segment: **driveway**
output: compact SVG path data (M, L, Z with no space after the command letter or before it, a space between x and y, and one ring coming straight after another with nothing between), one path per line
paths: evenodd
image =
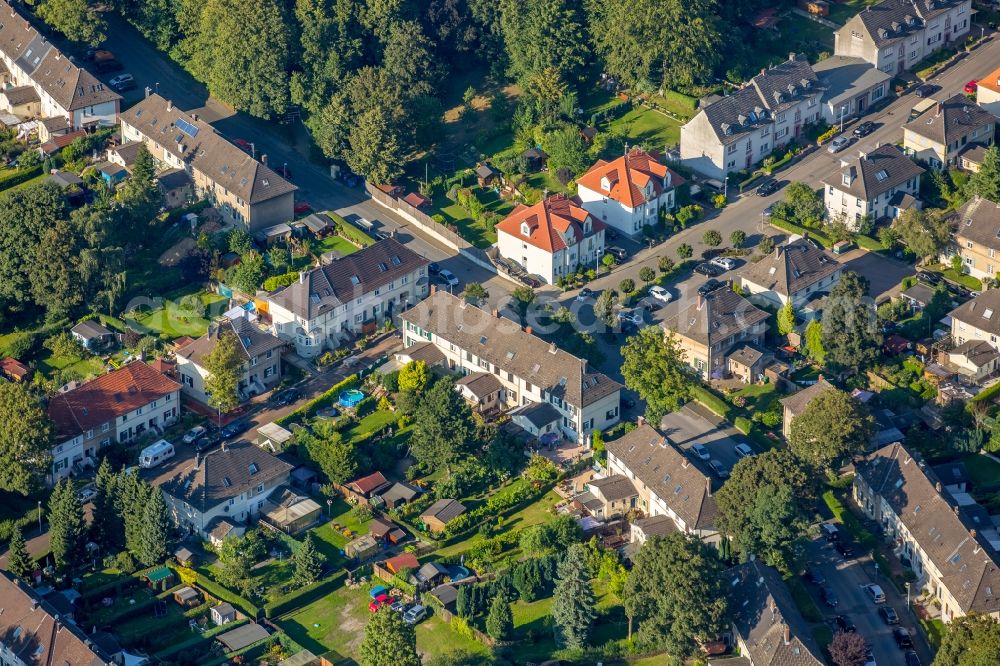
M898 296L903 278L915 274L915 268L911 264L859 249L855 249L839 258L845 266L845 270L853 271L864 277L869 282L869 296L877 301L893 296Z
M749 443L741 433L698 403L690 402L679 410L665 415L661 420L660 429L673 443L686 452L696 443L704 445L709 451L711 458L720 461L730 471L739 459L735 452L735 445L739 443ZM706 462L692 456L693 460L708 474L712 474Z
M820 537L807 543L807 558L810 566L819 570L835 591L839 604L834 610L824 604L818 587L806 582L808 588L832 629L836 633L834 618L838 615L844 615L856 625L858 632L871 644L876 663L881 666L903 664L903 651L898 648L892 633L893 627L886 624L864 586L873 583L873 563L869 553L845 560L833 547L831 543ZM886 604L894 608L901 619L899 626L909 629L922 664L929 665L932 660L932 654L911 614L904 610L905 602L901 601L890 584L880 579L879 584L887 596ZM841 538L847 538L847 532L841 527ZM855 556L859 554L855 543Z

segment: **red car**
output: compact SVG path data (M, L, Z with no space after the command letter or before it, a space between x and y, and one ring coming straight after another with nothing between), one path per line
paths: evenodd
M371 613L375 613L383 606L389 605L393 602L392 598L385 594L380 594L372 601L370 603L368 608Z
M964 88L964 92L968 94L972 94L976 92L978 85L978 80L971 80L965 84Z
M247 140L241 138L233 139L233 143L246 152L250 154L252 146Z
M300 202L294 206L293 210L295 215L303 215L308 213L312 210L310 204L304 202Z

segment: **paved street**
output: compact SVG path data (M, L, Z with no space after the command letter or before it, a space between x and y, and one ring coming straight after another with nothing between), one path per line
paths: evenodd
M873 582L873 565L870 554L854 553L862 556L845 560L826 540L820 537L807 544L809 566L819 570L834 589L839 603L834 610L824 604L819 588L811 583L806 584L818 607L824 614L832 630L837 631L834 619L837 615L844 615L855 624L859 633L865 637L872 646L876 663L880 666L903 664L903 651L898 649L892 633L892 627L886 624L864 586ZM930 664L932 660L931 652L910 613L905 611L905 600L901 600L889 583L880 579L879 584L886 596L886 604L894 608L899 616L901 626L909 629L922 664ZM841 528L842 539L848 534Z

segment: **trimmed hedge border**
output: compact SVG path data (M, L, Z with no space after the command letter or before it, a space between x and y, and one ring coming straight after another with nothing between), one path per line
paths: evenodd
M196 646L204 642L210 642L217 635L243 625L250 621L242 618L235 621L213 627L188 640L173 645L159 652L153 653L156 658L163 659Z
M11 172L0 175L0 190L6 190L31 179L42 175L43 171L42 165L40 164L27 169L18 169Z
M210 595L221 601L229 602L240 610L250 618L258 619L262 610L248 600L231 591L204 574L199 569L193 569L197 573L197 577L193 584L202 589ZM178 580L180 580L180 573L176 565L166 565L178 576Z
M270 619L278 617L292 610L305 606L330 593L343 584L346 573L341 571L328 578L296 590L266 604L263 609L264 617Z
M808 229L792 222L775 217L771 217L769 221L771 225L778 228L791 233L807 236L823 245L826 249L833 245L833 241L820 231Z
M339 396L340 392L355 387L359 381L359 376L356 374L352 374L317 397L311 400L301 407L276 421L278 425L284 425L300 418L308 418L314 415L318 409L331 405Z
M985 389L972 398L970 402L981 402L989 399L1000 393L1000 382L997 383Z

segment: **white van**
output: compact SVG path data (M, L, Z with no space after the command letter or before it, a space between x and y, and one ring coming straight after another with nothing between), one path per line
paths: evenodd
M162 439L143 449L140 454L139 459L139 466L143 469L149 469L154 467L166 460L174 456L175 452L174 447L170 442Z
M876 584L868 584L866 589L875 604L883 604L886 600L885 595L881 587Z

